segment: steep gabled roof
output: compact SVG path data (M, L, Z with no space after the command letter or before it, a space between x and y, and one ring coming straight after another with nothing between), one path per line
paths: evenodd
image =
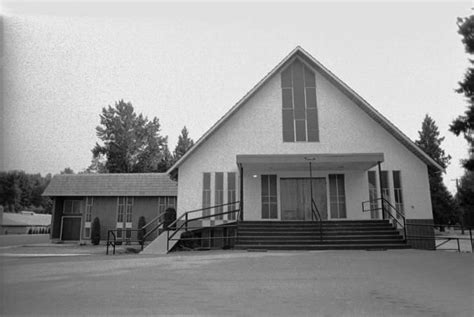
M392 123L381 114L359 95L312 56L298 45L293 51L292 51L278 64L261 80L221 118L205 133L201 137L188 152L186 152L166 173L171 173L175 170L203 143L226 121L236 112L271 78L276 74L290 61L297 56L302 59L310 65L329 81L338 88L362 110L391 134L409 150L425 163L434 166L440 170L444 169L430 157Z
M171 180L166 173L138 173L134 174L80 174L76 175L66 174L54 176L50 183L43 193L43 196L177 196L177 182Z

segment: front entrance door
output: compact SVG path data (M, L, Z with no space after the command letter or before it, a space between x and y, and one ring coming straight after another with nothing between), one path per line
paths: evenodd
M80 216L64 216L62 219L62 235L61 240L78 241L80 240L81 218Z
M311 183L309 178L286 178L280 180L281 202L281 220L297 220L310 221L312 220L311 203ZM313 198L322 218L327 220L327 199L326 178L312 178Z

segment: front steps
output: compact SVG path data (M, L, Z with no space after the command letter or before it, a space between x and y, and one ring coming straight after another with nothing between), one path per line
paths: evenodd
M315 222L293 221L243 221L238 224L237 240L234 249L261 250L311 250L366 249L398 249L409 248L398 231L390 224L388 220L350 220L348 221L324 221L321 223L322 229L322 241L320 238L319 223Z

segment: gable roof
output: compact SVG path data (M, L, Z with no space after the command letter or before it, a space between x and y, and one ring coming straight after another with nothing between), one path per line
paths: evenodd
M44 191L43 196L177 196L177 182L171 180L166 173L138 173L134 174L64 174L54 176L48 186Z
M309 64L330 82L337 87L362 110L391 134L410 151L426 164L433 166L442 171L445 170L422 150L417 145L392 123L374 108L359 95L318 61L301 47L297 46L261 80L221 118L206 132L200 138L166 173L172 173L203 143L226 121L258 91L265 83L282 69L287 63L291 61L297 56Z

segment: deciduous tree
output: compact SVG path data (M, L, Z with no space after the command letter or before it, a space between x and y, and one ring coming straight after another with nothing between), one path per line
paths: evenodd
M113 106L103 107L100 117L100 125L96 127L97 136L101 140L102 144L97 143L92 150L93 158L99 162L103 159L104 165L102 170L99 165L98 171L105 171L109 173L129 173L152 172L164 172L169 166L171 157L167 145L167 137L160 136L160 124L158 118L155 117L151 120L141 114L136 113L131 103L121 100Z

